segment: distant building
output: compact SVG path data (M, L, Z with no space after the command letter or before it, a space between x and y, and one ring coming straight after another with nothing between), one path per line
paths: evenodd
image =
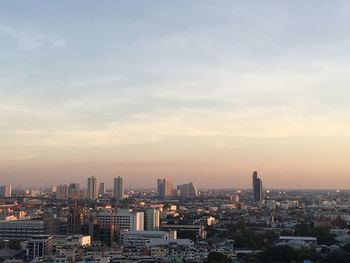
M10 185L3 185L1 186L0 187L0 197L11 197L12 193L12 186Z
M99 192L97 193L101 196L103 196L105 193L105 184L104 183L100 183L99 188Z
M252 177L252 182L253 200L255 202L261 202L263 200L262 185L262 180L259 178L258 177L257 171L254 171Z
M178 185L177 188L177 193L179 197L186 198L194 198L196 197L198 193L196 188L192 182L181 185Z
M123 178L119 176L115 178L114 179L114 184L113 197L117 199L118 200L122 200L124 196L124 191Z
M58 185L56 189L56 198L60 200L66 200L68 197L68 186L66 184L60 185Z
M79 199L80 197L80 187L78 183L70 183L68 189L68 197L72 199Z
M98 178L93 176L88 178L88 199L91 200L96 200L98 197Z
M172 197L173 193L173 185L171 181L164 179L158 179L157 182L157 189L159 197L164 199Z

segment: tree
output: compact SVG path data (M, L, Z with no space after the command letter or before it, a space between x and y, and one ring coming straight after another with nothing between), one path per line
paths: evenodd
M10 240L9 242L8 240L7 246L9 249L20 250L22 249L21 245L19 240Z
M226 256L224 254L217 252L212 252L208 255L207 262L210 263L227 263L225 262L229 263L230 261L230 259Z

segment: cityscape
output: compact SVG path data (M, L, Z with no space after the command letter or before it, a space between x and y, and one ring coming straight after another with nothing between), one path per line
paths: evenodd
M0 263L350 263L350 26L350 2L346 0L323 1L315 0L176 0L100 0L1 0L0 9Z
M347 209L350 205L350 191L334 190L270 190L263 188L263 177L255 170L251 176L252 189L198 189L191 181L174 187L170 179L158 178L153 189L125 189L126 178L119 176L114 178L113 183L100 182L98 177L88 177L85 186L78 183L62 184L46 188L12 189L11 185L0 185L0 239L5 249L0 251L6 262L28 261L33 262L212 262L264 262L270 260L287 262L297 257L305 262L337 262L341 248L346 249L350 241L349 227L350 215Z

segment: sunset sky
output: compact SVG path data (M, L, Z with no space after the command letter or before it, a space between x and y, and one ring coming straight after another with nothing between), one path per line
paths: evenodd
M251 175L254 170L258 171L265 188L350 188L350 1L198 1L67 1L27 1L5 0L0 3L0 184L7 183L15 186L47 186L60 183L79 182L84 187L88 176L97 176L111 188L113 177L123 176L127 186L138 187L155 187L157 177L169 178L176 184L193 181L198 187L242 188L251 187Z

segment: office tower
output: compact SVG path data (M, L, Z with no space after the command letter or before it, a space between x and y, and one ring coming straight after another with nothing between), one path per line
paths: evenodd
M101 196L103 196L105 193L105 184L104 183L100 183L99 188L99 193L97 193Z
M263 198L262 193L262 180L259 178L258 177L257 171L254 171L252 177L252 183L253 197L253 201L256 202L261 202Z
M197 196L197 190L193 183L192 182L177 186L177 193L179 197L186 198L193 198Z
M65 183L64 185L60 184L62 185L58 185L56 189L56 199L65 200L68 198L68 187Z
M70 183L68 189L68 197L72 199L79 199L80 197L80 187L78 183Z
M159 230L160 222L160 214L159 210L153 209L147 209L144 213L144 226L145 230Z
M98 178L93 176L88 178L88 193L87 193L89 201L90 200L96 200L98 197Z
M157 182L157 188L158 194L160 198L167 198L172 197L173 191L173 186L171 181L164 179L158 179Z
M116 198L118 200L122 200L124 195L123 178L119 176L116 178L114 178L114 187L113 194L114 198Z
M11 185L3 185L1 186L0 187L0 197L11 197L12 193L12 189Z

